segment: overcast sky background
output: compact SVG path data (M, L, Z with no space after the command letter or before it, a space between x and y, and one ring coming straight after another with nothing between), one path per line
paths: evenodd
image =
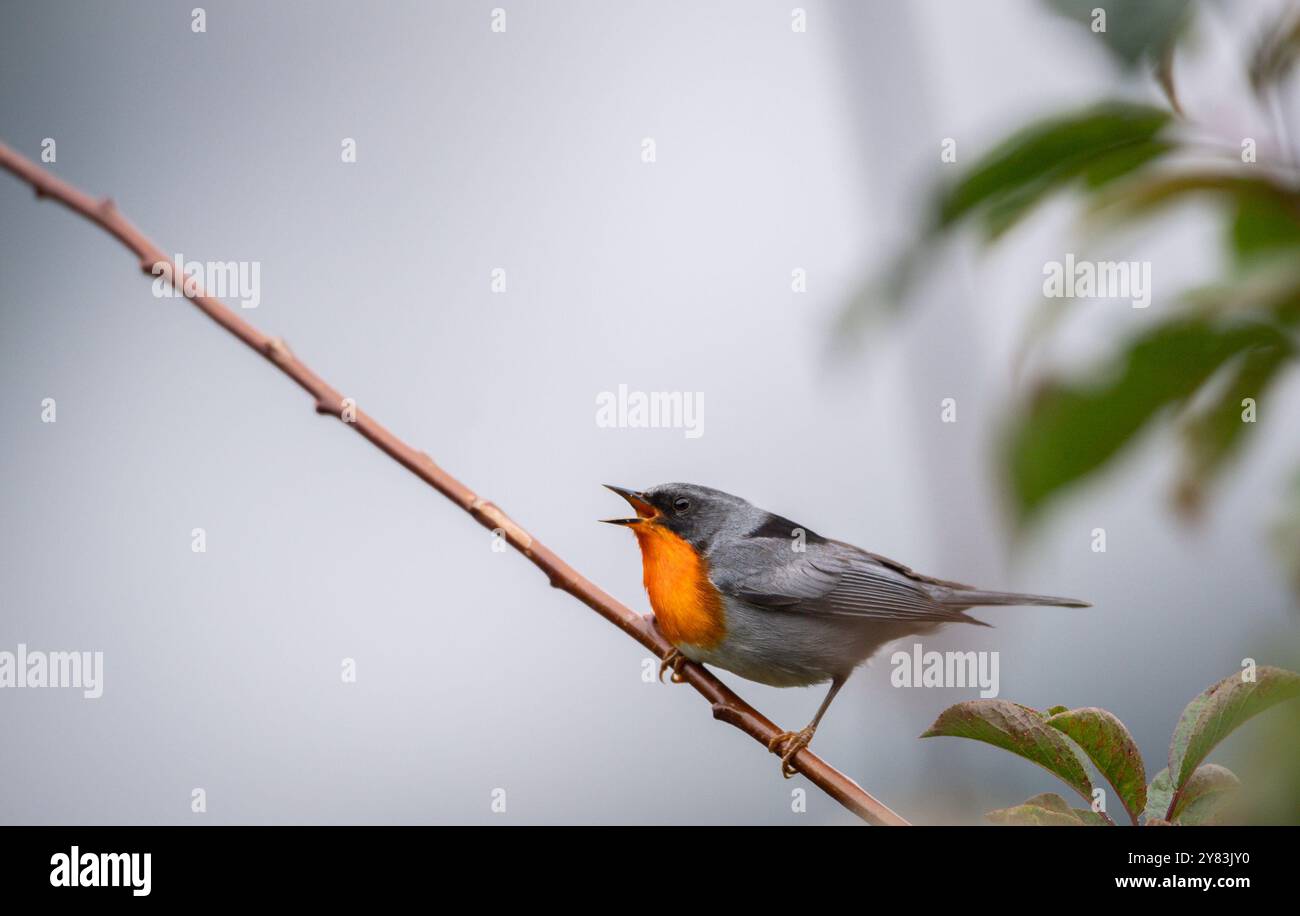
M994 434L1028 379L1011 362L1040 290L1043 264L1078 248L1068 207L1054 207L985 258L961 249L936 262L918 307L838 363L825 356L839 309L914 227L920 191L941 175L940 141L955 137L963 163L1030 116L1102 96L1120 81L1089 35L1029 2L806 3L808 32L791 32L789 3L211 3L205 35L191 33L190 3L4 3L0 31L0 139L35 160L44 137L57 139L56 173L94 194L108 194L163 249L197 259L260 261L261 305L243 316L288 345L327 380L635 609L648 611L634 539L594 520L622 511L602 482L639 487L680 479L727 489L809 526L949 579L1088 598L1095 610L1001 609L984 613L997 629L948 629L926 648L1000 651L1001 696L1031 705L1104 705L1125 719L1149 759L1160 759L1183 703L1250 657L1282 664L1293 612L1264 530L1295 461L1300 391L1293 376L1262 405L1253 445L1196 530L1179 526L1166 500L1176 457L1164 435L1128 452L1116 473L1075 491L1014 551L995 485ZM316 416L303 392L184 302L154 297L128 252L96 228L0 175L0 457L3 461L0 647L104 652L104 697L89 702L70 690L0 690L0 820L7 823L852 822L814 789L798 815L774 757L711 715L692 689L642 682L644 651L512 554L492 552L490 534L336 421ZM966 820L1054 787L1050 775L973 742L915 737L970 690L895 690L886 654L854 677L826 718L813 747L899 812L920 822ZM1155 317L1162 298L1217 271L1218 224L1193 212L1167 221L1109 256L1151 259L1158 303L1145 313L1111 302L1085 307L1030 367L1086 361ZM1267 4L1233 4L1198 48L1207 61L1183 98L1232 129L1268 131L1236 107L1234 42L1267 13ZM704 392L704 433L596 427L596 396L618 388ZM812 717L823 690L775 690L721 675L774 721L795 729ZM939 423L941 398L958 397L958 423ZM490 9L505 5L507 33L490 32ZM340 162L343 137L356 138L358 162ZM208 813L190 813L193 788L206 789ZM1107 529L1108 552L1091 552L1092 528ZM191 552L192 528L207 529L207 553ZM341 683L342 658L356 659L358 682ZM808 292L791 293L792 269L807 270ZM492 269L506 269L507 293L490 292ZM57 424L39 418L46 397L57 399ZM490 812L493 789L506 789L507 812ZM640 161L644 137L658 145L654 164Z

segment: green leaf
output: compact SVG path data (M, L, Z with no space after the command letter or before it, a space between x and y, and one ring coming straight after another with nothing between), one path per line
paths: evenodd
M1057 793L1045 792L1034 796L1024 801L1021 805L1039 807L1062 814L1071 814L1072 810L1067 800Z
M1071 812L1083 822L1085 826L1112 826L1111 822L1103 815L1090 809L1073 808Z
M1006 230L1051 192L1082 176L1095 188L1133 170L1166 151L1169 147L1155 137L1168 124L1170 115L1161 109L1122 102L1107 102L1072 114L1040 120L1016 133L980 159L953 187L939 197L936 228L948 228L977 209L986 208L986 228L992 237Z
M1257 427L1243 421L1243 400L1249 398L1261 405L1267 392L1295 362L1300 336L1294 335L1237 355L1208 380L1203 397L1179 420L1182 460L1175 491L1176 505L1185 515L1194 516L1202 506L1206 492ZM1249 315L1262 323L1291 327L1300 324L1300 234L1294 247L1283 243L1286 231L1259 231L1252 241L1239 241L1238 267L1224 281L1194 290L1184 296L1191 308L1204 315ZM1300 223L1294 224L1299 234Z
M952 187L937 193L929 223L918 240L905 248L875 282L865 284L851 299L838 319L836 341L858 338L869 320L899 307L907 291L932 269L935 237L955 227L962 220L977 214L986 237L991 241L1015 225L1048 196L1077 183L1094 192L1139 169L1175 147L1158 136L1172 118L1164 109L1115 100L1031 123L975 162Z
M967 701L948 707L921 737L950 736L970 738L1007 750L1035 763L1057 776L1091 804L1091 783L1075 747L1058 731L1048 726L1042 714L1030 708L1004 700L991 699Z
M1239 261L1246 261L1262 255L1267 256L1276 252L1300 249L1300 212L1294 194L1271 185L1266 185L1250 193L1237 193L1230 235L1232 248Z
M1170 779L1170 770L1166 768L1160 771L1151 782L1147 792L1147 802L1144 814L1145 821L1149 823L1154 820L1164 819L1174 794L1174 788Z
M1089 209L1091 217L1123 221L1149 217L1166 207L1208 195L1232 203L1235 213L1244 210L1246 215L1234 220L1233 248L1240 242L1244 251L1270 238L1284 240L1289 236L1287 224L1300 220L1300 193L1268 177L1221 170L1217 171L1187 171L1148 173L1107 191L1091 202ZM1259 227L1245 225L1245 221L1257 217L1264 221Z
M1175 785L1182 794L1191 775L1216 745L1247 720L1277 703L1300 696L1300 674L1269 666L1255 668L1255 681L1245 681L1242 673L1231 675L1211 687L1192 701L1188 707L1199 706L1195 719L1187 731L1185 748L1179 761L1175 761L1171 747L1171 773L1176 774ZM1176 796L1175 803L1182 801Z
M1201 797L1184 809L1182 814L1173 823L1182 826L1217 826L1229 824L1233 821L1234 804L1238 801L1239 792L1228 790Z
M1013 227L1045 198L1074 176L1072 165L1069 170L1058 169L1034 181L1006 191L992 198L984 209L982 220L988 241L996 240ZM1085 188L1093 192L1132 172L1173 148L1170 142L1154 139L1125 145L1111 151L1098 153L1093 160L1077 164Z
M1178 506L1190 515L1199 510L1206 490L1237 449L1246 433L1254 428L1252 424L1243 421L1243 401L1248 398L1258 403L1281 371L1295 356L1295 347L1287 342L1278 345L1261 347L1243 354L1226 368L1226 380L1218 389L1212 400L1182 421L1183 465L1176 489Z
M1142 166L1172 150L1175 146L1171 142L1159 139L1148 139L1128 144L1113 151L1099 156L1084 167L1083 176L1085 186L1092 190L1098 189L1137 170Z
M1226 809L1240 787L1240 780L1227 768L1213 764L1204 764L1195 771L1178 797L1178 801L1170 816L1174 822L1184 825L1209 825L1217 823L1226 813Z
M1201 713L1209 703L1210 692L1206 691L1191 700L1184 709L1176 725L1171 741L1168 760L1169 765L1165 774L1168 778L1170 801L1178 786L1178 781L1175 777L1181 770L1182 764L1192 733ZM1168 810L1167 802L1164 809Z
M1010 188L991 197L983 210L982 223L988 241L996 240L1012 228L1046 197L1056 189L1061 182L1057 175L1046 175L1034 181Z
M1071 710L1053 715L1046 721L1048 725L1061 731L1081 747L1114 789L1135 825L1146 804L1146 776L1141 755L1131 734L1118 718L1104 709L1092 707Z
M1017 806L988 812L986 816L992 823L1016 826L1048 826L1065 825L1072 826L1106 824L1105 819L1087 809L1072 809L1064 798L1056 793L1047 792L1034 796Z
M1034 796L1022 803L1021 807L1035 807L1047 810L1058 814L1071 816L1089 826L1108 826L1109 822L1104 816L1090 809L1072 808L1064 798L1056 793L1047 792ZM1000 809L1006 811L1016 809ZM998 812L990 812L990 815Z
M1164 409L1185 402L1217 369L1237 354L1260 347L1290 346L1284 331L1273 326L1198 317L1170 319L1135 339L1112 364L1075 382L1057 380L1046 382L1012 423L1004 443L1009 488L1021 521L1027 520L1061 490L1103 466Z
M1059 14L1080 24L1124 66L1131 67L1156 60L1175 42L1188 23L1192 9L1187 0L1111 0L1103 5L1091 0L1049 0L1048 6ZM1100 7L1106 9L1106 31L1093 33L1094 11Z
M989 821L995 824L1010 826L1084 826L1083 821L1067 808L1065 813L1026 803L1018 806L988 812L986 816Z

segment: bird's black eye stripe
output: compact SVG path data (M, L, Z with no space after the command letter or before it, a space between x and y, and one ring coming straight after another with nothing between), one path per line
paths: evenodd
M679 497L673 501L673 507L675 511L679 513L687 511L690 507L690 501L683 497Z

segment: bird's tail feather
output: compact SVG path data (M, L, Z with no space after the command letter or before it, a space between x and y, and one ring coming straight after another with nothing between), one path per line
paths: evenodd
M1070 598L1039 595L977 590L955 590L948 593L943 600L944 604L959 607L994 606L1047 606L1081 608L1093 606L1088 602Z

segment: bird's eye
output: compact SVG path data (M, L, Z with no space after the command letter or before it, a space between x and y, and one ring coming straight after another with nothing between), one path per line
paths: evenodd
M674 501L673 506L674 510L679 513L682 513L686 511L690 508L690 502L688 499L679 497Z

